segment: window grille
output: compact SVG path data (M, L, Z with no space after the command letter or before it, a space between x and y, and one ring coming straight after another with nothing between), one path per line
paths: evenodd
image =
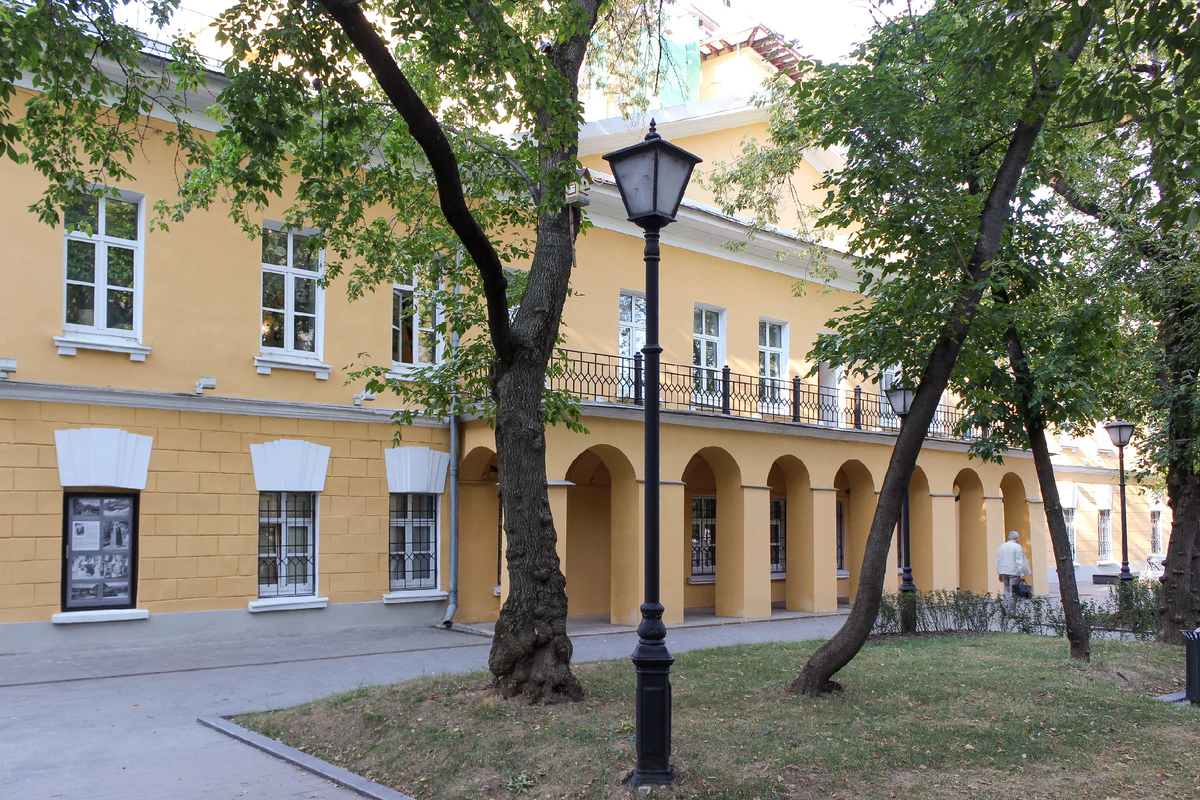
M1111 510L1107 509L1100 509L1098 512L1098 561L1108 561L1112 560L1111 524Z
M315 559L316 505L314 493L298 492L260 492L259 564L259 598L303 596L315 594Z
M390 500L390 530L389 563L390 586L393 591L437 587L437 520L438 494L420 494L392 493Z
M1150 513L1150 527L1151 553L1156 554L1163 553L1162 523L1160 510L1152 510Z
M770 500L770 542L771 572L776 573L786 573L786 499L779 498Z
M105 496L67 494L65 498L65 552L62 606L64 610L76 610L135 607L136 553L137 497L132 495Z
M716 496L694 496L692 500L692 576L715 575L716 527Z
M1076 541L1075 508L1064 508L1063 513L1064 521L1070 545L1071 556L1073 561L1077 561Z

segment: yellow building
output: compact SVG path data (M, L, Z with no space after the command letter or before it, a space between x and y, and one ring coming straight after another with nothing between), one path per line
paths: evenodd
M447 491L458 467L459 621L495 620L505 589L493 433L478 419L461 422L461 457L450 465L448 423L422 419L393 447L392 401L344 384L346 370L363 351L393 362L395 372L442 357L414 286L398 285L349 302L340 279L324 290L314 280L322 266L297 247L305 231L287 231L268 213L261 240L250 241L220 208L194 214L165 233L146 226L153 202L174 197L173 152L151 137L119 195L69 210L95 233L48 228L26 210L44 188L34 172L3 161L0 226L10 250L0 281L0 652L106 643L267 635L440 622L446 613L451 516ZM723 245L746 237L744 221L719 213L698 181L663 238L662 592L668 622L681 620L685 609L712 607L720 617L766 617L777 607L827 612L854 595L866 536L898 426L876 384L861 385L804 357L835 308L848 302L856 285L851 258L832 249L826 256L839 278L792 292L809 274L797 240L785 232L761 233L737 251ZM572 614L608 614L613 622L634 623L641 600L642 416L636 351L644 337L642 238L626 217L600 155L641 138L644 120L605 119L583 126L580 155L597 179L562 327L573 364L561 381L583 399L585 436L555 426L547 431L550 494ZM1046 593L1049 548L1032 459L1014 452L1000 466L968 460L968 444L949 435L955 409L946 406L920 458L910 493L914 577L919 588L998 591L994 555L1007 530L1020 531L1038 593ZM1081 565L1111 562L1114 456L1090 441L1059 444ZM742 100L714 96L655 112L662 135L711 162L733 158L744 138L766 136L765 112ZM1144 560L1155 523L1160 551L1164 512L1135 491L1130 508L1131 560ZM709 48L704 57L766 72L767 58ZM837 163L833 154L814 152L799 178L812 180ZM703 74L709 85L720 84L711 63Z

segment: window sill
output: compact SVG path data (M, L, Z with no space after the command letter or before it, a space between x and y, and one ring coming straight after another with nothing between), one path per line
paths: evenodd
M248 610L252 613L279 611L318 609L326 608L328 604L328 598L309 596L299 597L263 598L252 601L248 604Z
M312 372L317 380L328 380L332 367L316 358L311 358L282 354L265 353L253 359L259 375L270 375L273 369L277 369Z
M839 569L836 574L837 579L848 579L850 576L849 570Z
M131 361L144 362L152 348L140 344L135 338L110 334L75 332L65 332L63 336L54 336L53 340L58 349L58 355L74 357L79 349L127 354Z
M771 572L771 580L776 581L782 580L786 580L787 576L786 572Z
M1119 567L1121 563L1115 560L1109 559L1107 560L1098 560L1096 566L1101 567Z
M147 609L134 609L102 609L62 612L54 614L51 621L56 625L88 623L117 622L123 621L144 620L150 615Z
M432 366L432 364L408 364L393 362L392 368L386 375L387 379L392 380L411 380L411 375L414 371Z
M714 575L700 575L698 576L690 576L688 580L689 584L714 584L716 579Z
M435 589L422 589L418 590L396 590L382 596L382 601L386 604L397 604L440 601L448 598L448 592Z

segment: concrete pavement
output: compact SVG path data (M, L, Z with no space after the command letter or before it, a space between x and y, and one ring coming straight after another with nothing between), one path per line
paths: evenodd
M436 629L386 629L333 634L185 645L0 656L0 797L10 800L169 798L215 800L230 798L348 800L357 796L195 723L198 716L229 715L286 707L361 686L391 683L427 674L452 673L485 668L490 642L483 637ZM844 620L837 616L676 629L667 639L672 652L741 643L828 638ZM627 632L581 636L574 641L576 662L623 657L631 652L637 635Z

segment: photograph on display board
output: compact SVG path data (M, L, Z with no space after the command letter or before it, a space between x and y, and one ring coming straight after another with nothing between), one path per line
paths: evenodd
M130 544L130 522L118 520L109 520L104 523L104 531L102 541L103 549L127 549Z
M71 516L76 517L100 516L101 501L100 498L89 497L85 498L76 497L71 499Z
M127 497L121 497L119 498L105 498L103 501L103 508L105 516L115 516L126 515L130 512L132 505L132 500Z
M129 575L129 561L128 556L122 555L104 555L101 559L99 571L100 577L107 579L112 579L127 578Z
M71 538L70 545L73 551L79 551L100 550L100 538L101 525L99 520L84 520L82 521L74 521L71 526Z
M128 600L129 596L129 583L110 583L106 582L103 587L103 598L111 600Z
M71 573L71 578L87 580L97 578L100 566L100 560L98 556L92 555L77 555L72 558Z
M95 600L99 598L99 584L74 584L70 587L69 598L72 601L80 601Z

